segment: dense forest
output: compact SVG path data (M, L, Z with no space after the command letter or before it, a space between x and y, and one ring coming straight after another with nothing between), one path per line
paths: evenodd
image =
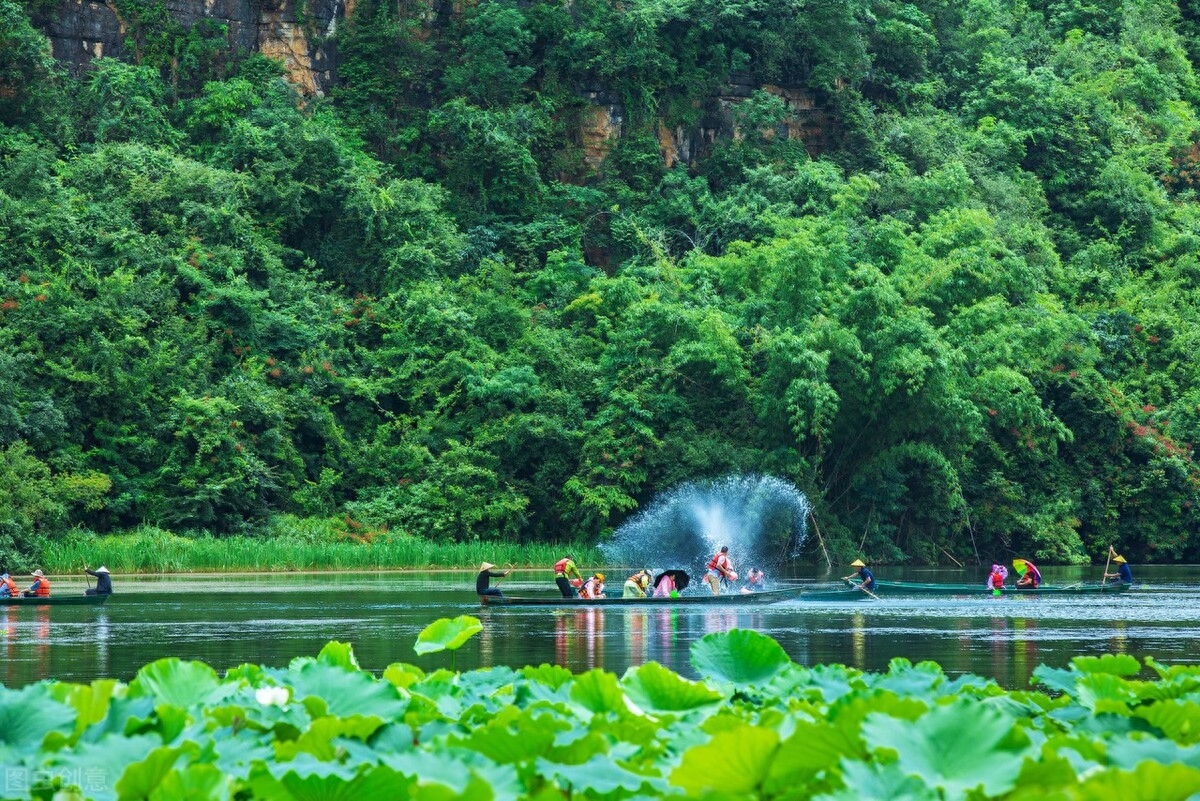
M437 540L598 541L668 487L745 471L784 478L808 494L826 544L836 553L915 563L1015 552L1053 562L1086 562L1114 543L1134 560L1200 559L1200 480L1193 445L1200 437L1200 120L1200 1L972 0L481 0L440 15L437 26L406 1L360 0L337 28L338 84L321 96L302 96L267 57L230 51L219 28L168 24L162 0L113 0L129 23L130 59L101 58L77 76L55 61L40 25L54 4L0 0L0 552L27 559L54 538L125 531L147 523L182 532L251 533L284 516L324 521L353 537L415 535ZM685 161L664 160L659 131L695 127L733 76L756 89L732 109L736 130ZM588 160L578 132L597 88L622 107L621 133L598 166ZM807 91L825 116L819 142L792 135L796 114L777 87Z

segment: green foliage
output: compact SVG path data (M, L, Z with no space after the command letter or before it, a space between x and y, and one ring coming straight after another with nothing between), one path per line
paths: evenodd
M308 517L280 557L290 563L381 564L428 559L455 562L492 545L551 548L564 539L598 542L661 491L687 481L747 471L784 477L810 496L833 553L923 562L997 559L1012 551L1055 563L1099 560L1113 542L1134 559L1195 560L1200 512L1197 265L1197 10L1156 0L1101 4L653 0L526 4L492 0L442 16L409 4L362 2L329 34L338 79L327 97L300 97L269 58L228 53L226 31L204 22L185 28L159 0L117 0L128 60L98 59L77 79L56 68L42 33L47 5L0 1L0 386L2 558L28 563L70 552L90 535L160 525L227 538ZM201 535L155 555L156 565L227 564ZM353 542L391 539L387 555L365 557ZM262 562L255 539L233 539L243 562ZM866 784L896 776L890 763L862 772ZM259 776L272 792L296 779Z
M53 682L0 691L0 760L40 777L33 791L94 797L204 797L389 798L399 790L412 797L545 798L549 794L608 799L698 797L782 799L873 798L1007 798L1019 790L1042 797L1101 799L1118 793L1137 798L1188 798L1198 789L1194 723L1200 679L1194 666L1143 665L1158 676L1140 679L1142 663L1127 655L1076 659L1068 670L1036 669L1034 678L1048 689L1004 691L990 681L968 676L950 679L935 664L896 660L884 674L867 674L838 665L808 669L787 660L757 678L690 681L652 662L633 669L622 679L599 669L577 675L552 667L426 673L410 665L393 664L379 678L360 669L348 644L330 642L317 657L298 657L283 669L244 664L220 676L204 663L166 659L144 666L128 684L106 679L85 686ZM779 645L757 633L735 630L693 645L693 662L734 665L749 646L764 653ZM442 619L425 631L457 628Z

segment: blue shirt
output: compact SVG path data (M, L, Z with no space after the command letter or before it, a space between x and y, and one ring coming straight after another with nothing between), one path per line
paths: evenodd
M1127 584L1133 584L1133 578L1131 569L1128 563L1121 563L1116 570L1121 581Z
M873 589L875 585L875 579L872 572L864 566L864 567L859 568L858 573L862 581L862 586L867 589Z

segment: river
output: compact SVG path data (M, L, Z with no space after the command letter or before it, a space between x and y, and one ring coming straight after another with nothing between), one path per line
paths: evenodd
M757 630L776 638L795 661L807 665L836 662L867 670L884 670L893 657L937 661L948 674L972 673L995 678L1005 688L1026 687L1036 665L1065 666L1075 654L1126 653L1171 664L1200 661L1200 616L1192 592L1200 567L1135 567L1138 584L1132 592L1110 596L970 598L892 598L848 604L789 601L765 606L619 609L480 608L473 593L473 574L458 572L185 576L114 576L115 593L104 607L0 607L0 681L12 688L49 678L80 682L107 677L129 680L143 664L168 656L204 661L220 671L245 663L283 666L296 656L315 655L328 640L351 642L361 667L376 672L394 662L408 662L429 670L450 665L449 653L416 656L412 648L419 630L435 619L466 614L479 616L485 628L455 655L457 668L556 663L577 671L600 667L619 674L631 666L654 660L690 677L689 646L706 634L738 627ZM879 569L877 577L918 581L982 581L982 570ZM548 571L517 572L501 586L509 594L553 594ZM1048 583L1098 580L1101 568L1044 568ZM83 592L84 580L55 576L55 594ZM789 578L806 582L824 579L810 569Z

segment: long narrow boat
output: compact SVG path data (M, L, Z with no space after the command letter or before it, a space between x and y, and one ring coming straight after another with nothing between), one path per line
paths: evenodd
M746 605L767 604L794 598L802 594L802 587L796 586L782 589L757 592L743 593L682 595L672 598L666 597L626 598L618 597L593 599L554 597L508 596L480 595L480 604L487 606L534 606L557 607L630 606L664 606L668 607L700 605Z
M109 597L106 593L102 595L65 595L38 597L10 596L0 597L0 606L35 606L58 605L85 605L94 606L103 605Z
M800 601L819 602L852 602L876 600L877 599L857 588L844 588L805 590L796 598Z
M992 596L994 592L983 584L926 583L881 580L876 579L874 593L881 596L896 595L965 595ZM1129 586L1120 582L1110 583L1079 583L1064 585L1041 584L1038 588L1018 587L1014 585L1006 585L1001 595L1038 596L1048 595L1061 596L1070 596L1084 594L1118 594L1128 590Z

